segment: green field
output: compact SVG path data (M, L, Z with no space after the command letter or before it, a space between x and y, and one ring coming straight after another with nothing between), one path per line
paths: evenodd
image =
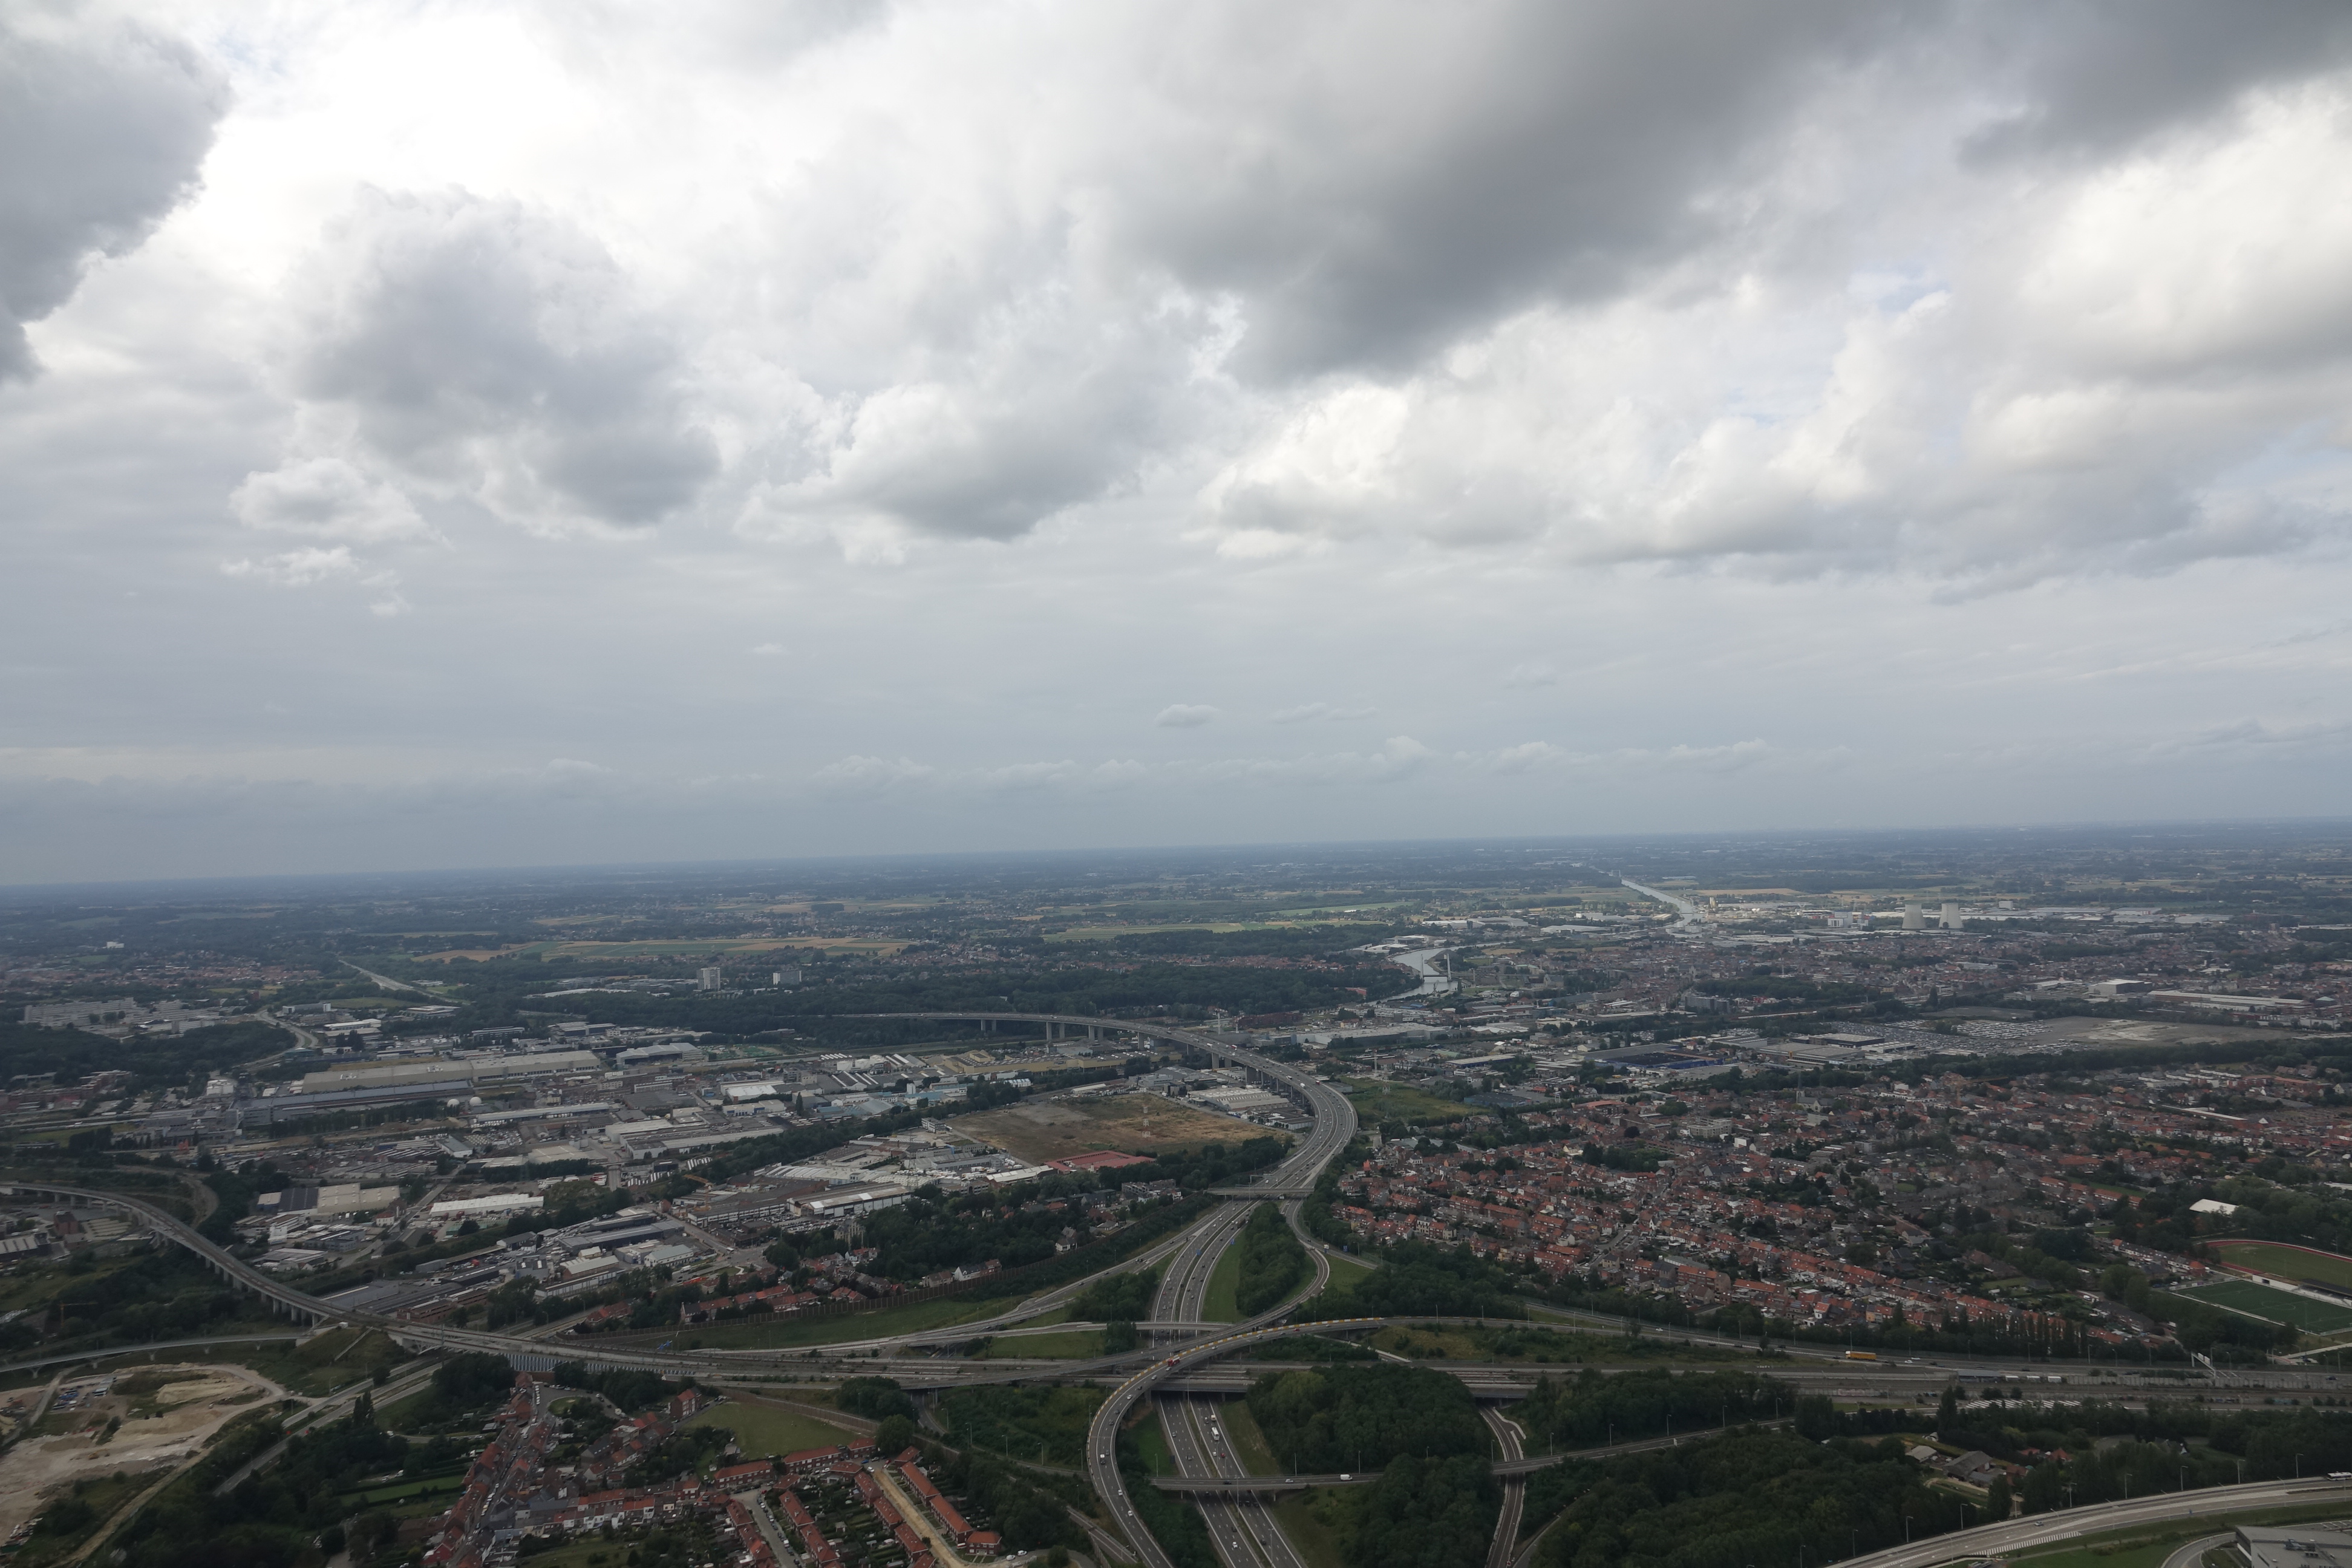
M2213 1251L2227 1264L2294 1282L2312 1282L2342 1289L2352 1289L2352 1259L2337 1255L2257 1242L2226 1242L2214 1244Z
M1332 1255L1329 1258L1330 1277L1324 1293L1335 1299L1349 1295L1356 1284L1374 1270L1374 1265Z
M389 1485L347 1495L345 1505L354 1510L458 1492L464 1489L465 1476L460 1473Z
M338 1329L316 1336L298 1346L262 1344L225 1347L209 1358L246 1366L277 1381L291 1394L319 1395L369 1379L377 1370L392 1371L413 1358L381 1331Z
M628 1547L625 1542L617 1545L604 1541L598 1535L589 1534L583 1538L530 1557L528 1561L536 1568L616 1568L625 1562Z
M940 1401L940 1414L956 1444L970 1451L986 1451L1012 1459L1076 1468L1085 1463L1087 1436L1090 1422L1107 1394L1094 1387L1045 1385L1015 1387L984 1385L956 1390Z
M2352 1327L2352 1309L2324 1303L2249 1281L2233 1280L2170 1292L2175 1298L2275 1322L2286 1323L2306 1332L2324 1333Z
M1284 1472L1243 1399L1228 1399L1221 1402L1217 1413L1220 1424L1230 1441L1234 1454L1243 1461L1248 1473L1254 1475L1278 1475Z
M1104 1335L1101 1331L1074 1330L1064 1333L998 1338L991 1341L982 1353L983 1359L1030 1359L1034 1358L1086 1359L1104 1354Z
M1310 1500L1315 1494L1285 1496L1272 1503L1272 1510L1285 1535L1298 1551L1309 1568L1345 1568L1338 1550L1332 1529L1312 1506Z
M1237 1304L1237 1293L1242 1261L1241 1247L1234 1244L1222 1254L1211 1279L1203 1301L1202 1317L1203 1321L1237 1322L1242 1316Z
M1130 1428L1148 1473L1153 1476L1169 1476L1176 1473L1176 1468L1156 1406L1146 1405L1147 1415Z
M686 1424L690 1426L720 1426L732 1431L746 1459L782 1455L816 1447L841 1445L856 1440L856 1435L800 1411L731 1396L724 1403L700 1412Z
M1468 1113L1460 1102L1433 1096L1419 1089L1373 1079L1346 1079L1348 1096L1363 1121L1374 1123L1396 1121L1420 1125L1459 1121Z
M1311 1568L1344 1568L1337 1542L1352 1535L1359 1507L1365 1493L1358 1488L1343 1486L1311 1489L1282 1499L1275 1511Z

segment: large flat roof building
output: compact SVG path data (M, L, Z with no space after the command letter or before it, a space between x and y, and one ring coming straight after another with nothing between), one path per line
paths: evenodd
M2250 1568L2352 1568L2352 1533L2307 1526L2240 1526L2236 1531L2238 1547L2245 1553Z

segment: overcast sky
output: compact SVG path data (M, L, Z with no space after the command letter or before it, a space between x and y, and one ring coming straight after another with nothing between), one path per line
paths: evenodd
M2346 814L2352 748L2352 7L2326 3L1529 5L464 0L445 4L14 0L0 35L0 880L1283 839Z

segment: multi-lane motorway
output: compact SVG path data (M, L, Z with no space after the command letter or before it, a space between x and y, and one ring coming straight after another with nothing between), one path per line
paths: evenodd
M1840 1568L1936 1568L1939 1564L2012 1555L2025 1550L2115 1528L2211 1516L2279 1505L2352 1503L2352 1481L2322 1479L2298 1481L2284 1480L2202 1489L2064 1510L1942 1535L1919 1542L1848 1559Z
M1162 1394L1157 1401L1163 1431L1179 1475L1189 1477L1237 1477L1246 1472L1219 1419L1221 1400L1180 1393ZM1263 1501L1254 1498L1202 1499L1199 1508L1224 1568L1305 1568ZM1154 1309L1156 1316L1198 1321L1205 1310L1208 1290L1220 1259L1255 1208L1251 1204L1229 1204L1199 1230L1200 1243L1178 1255L1160 1284Z

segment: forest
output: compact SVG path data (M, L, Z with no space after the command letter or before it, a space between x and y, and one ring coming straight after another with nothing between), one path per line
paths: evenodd
M0 1023L0 1080L48 1074L59 1084L71 1084L99 1070L127 1069L133 1074L135 1088L194 1087L200 1093L205 1077L277 1052L293 1044L293 1036L274 1025L247 1020L192 1030L184 1035L137 1036L124 1041L72 1028L52 1028L9 1021Z
M1130 1323L1149 1320L1160 1276L1157 1268L1118 1274L1095 1283L1070 1302L1070 1317L1076 1321Z
M62 1266L64 1280L44 1309L0 1326L0 1350L26 1348L46 1329L51 1338L91 1345L145 1342L215 1331L244 1318L251 1309L236 1292L193 1255L173 1247L140 1253L121 1263L103 1263L81 1254Z
M343 1521L351 1510L342 1497L362 1479L400 1470L410 1458L411 1445L379 1429L364 1401L351 1417L290 1441L282 1458L223 1495L215 1487L277 1438L277 1423L265 1417L231 1423L207 1454L146 1507L124 1531L117 1561L127 1568L293 1568L341 1552L346 1544ZM356 1521L352 1546L370 1545L390 1535L393 1522L386 1513L362 1513Z
M1812 1441L1783 1430L1750 1426L1679 1447L1554 1468L1529 1484L1528 1516L1531 1521L1566 1503L1565 1514L1539 1548L1539 1568L1734 1568L1847 1557L1905 1542L1958 1529L1967 1521L1961 1500L1925 1485L1930 1474L1904 1457L1900 1438Z
M1367 1488L1338 1490L1318 1500L1318 1508L1331 1524L1342 1559L1352 1568L1475 1568L1484 1560L1500 1502L1500 1488L1489 1471L1490 1436L1471 1395L1459 1380L1432 1368L1337 1362L1315 1370L1270 1374L1252 1384L1247 1408L1285 1468L1311 1474L1383 1472L1379 1481Z
M1277 1205L1265 1203L1256 1208L1235 1242L1240 1250L1236 1306L1244 1318L1252 1318L1284 1300L1312 1272L1306 1250L1286 1223Z
M1483 1454L1426 1458L1409 1454L1397 1458L1370 1487L1334 1491L1328 1499L1338 1550L1349 1568L1477 1568L1486 1558L1500 1507L1501 1489Z
M1339 1473L1381 1469L1403 1455L1440 1458L1456 1455L1487 1456L1490 1436L1473 1399L1459 1380L1437 1370L1415 1366L1337 1363L1315 1370L1272 1373L1254 1381L1247 1397L1249 1410L1285 1469L1304 1473Z
M1300 1318L1355 1316L1463 1316L1517 1319L1527 1316L1514 1277L1492 1264L1475 1258L1465 1247L1448 1251L1420 1243L1405 1242L1383 1250L1381 1266L1358 1281L1345 1296L1332 1302L1319 1297L1301 1310Z
M1658 1436L1773 1415L1796 1405L1790 1390L1748 1371L1674 1373L1658 1368L1605 1375L1588 1366L1572 1379L1559 1380L1546 1373L1515 1413L1534 1448L1565 1449Z

